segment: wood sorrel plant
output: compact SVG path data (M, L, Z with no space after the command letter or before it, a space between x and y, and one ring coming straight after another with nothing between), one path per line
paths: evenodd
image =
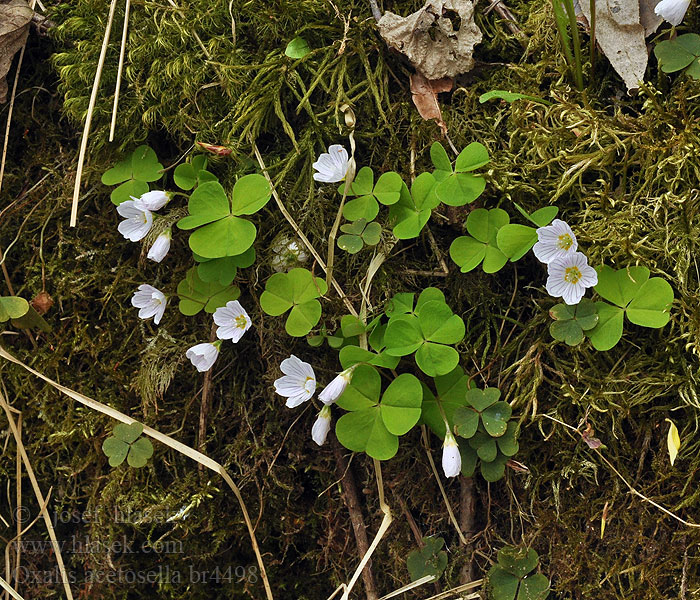
M322 445L330 428L334 403L344 412L335 423L335 434L342 445L380 460L391 459L398 451L399 439L417 425L425 425L444 441L443 467L448 475L472 475L477 467L488 482L502 478L508 461L518 452L518 428L510 407L497 388L475 389L460 362L459 345L465 337L465 321L450 308L442 291L432 286L418 292L396 292L379 313L368 315L367 304L372 278L397 242L419 237L438 206L463 206L481 197L487 182L476 171L490 162L486 148L478 142L470 143L452 162L438 141L429 148L434 169L418 174L410 186L393 170L377 176L367 165L355 172L354 157L335 144L315 164L317 182L341 183L339 216L347 220L335 245L353 255L373 246L374 256L361 294L365 299L357 311L346 296L342 296L351 313L343 316L335 333L323 319L323 303L330 287L324 279L299 266L270 275L260 296L261 310L273 317L285 317L284 330L292 337L309 336L309 344L318 348L327 340L343 370L317 396L324 405L313 426L313 440ZM257 227L249 218L265 206L274 192L266 176L254 174L239 177L229 192L207 168L206 157L195 156L175 169L172 177L180 192L151 191L149 184L162 178L161 166L153 150L143 145L105 174L103 181L118 185L111 198L130 222L122 233L131 240L143 238L162 221L188 232L194 264L176 287L181 314L213 313L219 342L198 344L188 350L188 356L200 372L211 368L220 353L223 338L236 342L254 324L238 301L241 291L234 283L239 270L254 265ZM533 252L548 268L547 291L566 302L551 308L553 338L574 346L589 338L594 348L607 351L621 339L624 316L633 324L657 328L667 324L674 293L667 282L640 266L616 271L606 266L591 269L570 226L556 217L557 207L546 206L530 214L513 202L524 223L511 223L511 216L501 207L480 207L470 211L465 223L466 235L455 238L450 247L450 256L465 274L480 266L485 273L493 273ZM283 374L274 386L292 408L314 397L317 385L313 366L292 355L282 363ZM158 322L167 302L166 295L144 283L137 303L144 318L155 316ZM179 219L155 214L176 195L187 197L187 215ZM293 227L318 261L318 252L293 223ZM591 286L602 299L594 302L582 297ZM384 236L388 241L383 252L375 249Z

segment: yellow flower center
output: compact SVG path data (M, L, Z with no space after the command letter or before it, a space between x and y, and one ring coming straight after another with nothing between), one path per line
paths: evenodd
M238 328L245 329L247 324L246 319L244 315L238 315L235 319L236 327Z
M564 280L572 284L575 284L581 279L582 275L578 267L574 266L566 268L565 273Z
M312 391L308 387L310 382L314 382L314 379L311 377L306 377L306 378L302 387L308 392Z
M563 234L558 237L558 241L557 245L560 249L565 250L569 250L573 244L573 240L570 234Z

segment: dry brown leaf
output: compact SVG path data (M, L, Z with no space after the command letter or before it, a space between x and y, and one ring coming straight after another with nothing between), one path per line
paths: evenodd
M6 79L14 54L24 46L28 33L30 23L34 13L24 0L11 0L8 4L0 3L0 103L6 102L8 87Z
M472 69L474 62L472 55L474 46L482 41L482 34L474 21L474 3L470 0L428 0L420 10L405 18L386 11L378 23L379 31L389 47L405 55L411 62L427 79L436 80L464 73Z
M52 306L54 302L52 298L46 291L42 291L30 302L31 306L35 309L38 314L42 316L48 312Z
M639 0L640 10L640 21L645 30L645 34L647 37L654 33L663 22L663 18L656 14L654 10L660 0Z
M438 93L451 91L454 81L450 78L444 78L436 80L429 80L418 71L410 76L410 87L413 101L423 119L428 120L435 120L444 134L447 134L447 127L442 118L441 110L437 96Z
M602 50L615 70L622 78L629 91L638 89L639 82L643 80L648 60L648 54L645 39L645 28L640 22L640 7L639 0L597 0L595 4L596 12L596 39ZM590 23L590 2L580 2L581 9Z

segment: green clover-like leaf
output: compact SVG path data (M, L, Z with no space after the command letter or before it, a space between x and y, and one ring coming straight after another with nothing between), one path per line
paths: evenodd
M482 269L487 273L492 273L501 269L509 259L500 249L497 242L497 235L499 230L509 223L509 215L501 209L486 209L480 208L471 212L467 218L466 227L471 236L462 236L454 240L449 251L452 259L465 273L472 270L483 262Z
M348 449L357 452L365 452L370 456L379 460L387 460L393 457L398 449L398 437L388 431L381 416L381 410L379 406L374 406L365 409L346 413L337 420L336 427L336 435L339 442Z
M339 237L337 242L339 247L352 254L359 252L365 244L371 246L375 245L379 242L381 234L381 224L374 222L370 223L364 218L360 218L354 222L345 224L339 228L345 233Z
M698 63L700 56L700 35L693 33L690 33L678 36L674 39L661 41L654 47L654 53L659 63L661 70L665 73L671 73L676 72ZM698 66L693 69L688 69L692 77L698 78L694 74Z
M488 152L484 146L476 141L466 147L458 156L453 170L442 145L434 144L431 148L431 157L436 167L435 177L439 182L435 189L435 193L440 202L452 206L461 206L477 199L485 189L485 179L470 172L490 162Z
M285 328L288 334L295 337L301 337L307 335L320 319L322 310L317 298L327 293L327 287L324 280L313 276L307 269L295 268L286 273L276 273L268 279L265 290L260 297L260 303L263 311L272 316L279 316L290 311L285 324Z
M254 248L251 247L243 253L235 256L212 259L208 259L195 255L194 259L200 263L197 268L197 272L201 280L208 283L216 282L227 287L234 279L237 273L238 268L246 268L250 266L254 263L256 254Z
M138 197L149 191L148 182L158 181L163 175L163 166L158 160L156 153L148 145L140 145L131 154L103 174L101 180L104 185L113 185L122 184L111 192L111 200L116 206L129 199L131 196Z
M190 197L188 204L189 215L178 221L178 228L186 230L197 229L190 235L189 245L193 252L205 258L217 258L240 255L251 247L258 232L254 224L237 216L252 214L264 206L272 194L267 180L260 175L252 174L241 177L234 186L231 204L224 189L218 181L208 181L198 186Z
M434 191L436 183L435 177L429 173L421 173L413 183L410 192L403 183L398 201L390 207L389 220L394 222L393 233L399 239L411 239L417 237L430 218L432 211L439 203Z
M595 303L589 299L583 298L579 304L572 306L564 304L560 304L556 305L550 309L550 316L555 320L550 326L550 332L553 338L560 341L564 341L570 346L574 346L582 342L584 338L584 332L591 329L596 326L599 318Z
M495 439L500 453L507 457L513 457L519 450L519 444L517 440L518 424L512 420L508 422L506 432L501 436Z
M241 295L238 287L229 285L223 285L218 282L206 282L201 279L198 273L198 267L192 267L187 271L186 276L177 286L177 293L179 297L179 309L182 314L189 316L195 315L204 309L208 313L214 313L217 308L225 306L228 301L235 300Z
M337 241L338 247L344 250L350 254L355 254L361 251L364 245L361 237L357 235L347 234L339 236Z
M121 423L114 427L112 436L105 439L102 446L103 451L108 458L110 466L115 467L122 463L126 458L129 465L136 468L144 467L153 454L153 447L151 441L145 437L140 437L143 431L143 425L139 423L135 422L128 425Z
M485 431L487 435L496 438L504 435L508 428L508 421L512 414L512 409L507 402L499 401L501 391L496 388L487 388L483 390L474 388L466 391L465 397L466 403L455 410L454 415L455 430L458 436L469 439L476 437L479 431ZM494 447L490 446L483 452L487 452L487 457L479 456L484 460L492 460ZM473 446L475 449L487 441L485 437L483 440L477 440L478 446ZM484 430L478 429L480 424Z
M381 175L375 185L373 170L368 167L363 167L357 174L348 191L348 197L355 197L355 199L347 201L343 209L343 216L350 221L354 221L364 218L368 222L373 220L379 212L379 203L386 205L392 205L398 203L405 183L397 172L388 172ZM342 195L346 189L344 184L338 188L338 192Z
M445 424L442 416L443 412L452 430L454 426L454 416L457 409L466 405L466 394L469 383L469 379L461 367L457 366L448 374L439 376L434 379L437 397L424 385L421 419L437 436L444 440L445 432Z
M520 581L519 578L509 573L499 566L495 565L490 570L488 576L488 580L490 596L493 600L515 600Z
M143 432L143 424L136 422L129 424L125 424L121 423L115 426L113 430L113 436L122 441L128 444L132 444Z
M533 571L537 566L539 558L537 552L533 549L523 548L519 549L514 547L507 546L498 551L498 565L512 575L521 578Z
M121 464L126 458L129 451L129 446L130 445L115 437L110 437L104 440L102 447L104 454L108 457L110 466L115 467Z
M424 544L423 548L411 551L408 555L406 561L407 566L412 582L426 576L431 575L437 578L444 572L448 562L447 554L442 549L444 545L444 539L440 537L424 537L422 540Z
M625 310L621 308L604 302L596 302L595 304L598 317L598 322L588 335L594 348L600 351L605 351L611 349L618 343L622 336Z
M142 437L131 444L127 458L127 461L129 465L135 468L139 468L145 466L150 458L152 457L154 450L151 442L147 437Z
M498 453L492 461L488 461L482 458L480 465L480 471L483 478L489 482L495 482L504 477L505 469L508 458Z
M395 378L387 388L382 397L381 404L381 415L387 430L391 433L398 436L405 434L417 423L421 415L421 405L423 397L423 390L420 382L413 374L405 373Z
M378 371L374 367L362 364L355 368L351 381L343 393L337 401L337 405L347 411L354 411L366 409L378 405L381 394L381 377Z
M444 302L444 296L437 290L429 292L426 289L419 299L416 308L416 314L395 314L391 317L384 334L384 342L386 346L386 353L393 356L404 356L415 352L416 363L423 372L432 377L448 374L458 365L459 355L450 345L455 344L463 339L465 332L463 320L452 312Z
M645 267L633 267L617 270L604 266L598 269L598 283L594 289L602 297L614 305L597 302L596 306L599 317L598 323L589 335L594 347L599 350L609 350L621 339L624 314L633 324L653 328L663 327L670 318L670 308L674 298L673 290L666 280L656 277L650 279L650 271Z
M29 311L30 307L29 303L25 299L14 296L8 296L4 297L0 297L0 322L5 322L11 319L18 319L24 316Z
M195 156L189 161L178 165L173 172L173 178L176 185L186 191L191 190L201 182L209 180L215 180L215 176L206 171L207 159L205 155L200 154Z

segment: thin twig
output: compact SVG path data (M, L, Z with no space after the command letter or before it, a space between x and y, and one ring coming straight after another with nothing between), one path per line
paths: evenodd
M370 559L382 538L388 529L393 519L390 508L385 501L383 482L380 463L377 459L373 459L376 477L380 507L384 515L383 519L372 543L362 559L349 583L345 586L342 600L348 600L350 594L360 574Z
M205 455L206 451L206 439L207 419L209 411L210 401L210 392L212 377L212 370L211 368L205 372L202 389L199 418L198 441L198 450ZM216 324L212 324L209 341L210 343L216 340ZM203 472L204 465L199 465L200 472Z
M437 482L447 509L449 518L455 529L462 545L467 545L467 541L460 527L441 481L431 453L429 439L426 428L423 424L421 427L424 446L432 471Z
M691 528L700 528L700 524L690 522L683 519L664 507L655 502L640 492L629 483L607 458L596 448L591 448L621 480L632 494L645 501L679 522ZM545 414L540 415L566 427L580 435L580 433L578 429L560 420Z
M354 138L354 129L356 121L354 113L348 105L344 105L340 108L343 109L346 126L350 128L349 141L351 150L346 173L343 194L328 240L327 269L327 285L329 288L332 278L336 235L341 223L344 206L350 187L355 176L356 165L354 156L356 146Z
M218 462L171 437L160 432L148 426L144 426L143 433L197 462L204 465L221 476L233 492L241 509L249 534L253 550L255 554L266 595L267 600L273 600L273 596L260 550L257 541L254 528L240 490L226 469ZM110 407L58 383L30 367L0 347L0 357L18 365L69 397L90 408L128 425L138 421ZM49 519L48 524L52 524L46 512L44 517Z
M357 548L362 557L370 550L366 532L366 526L361 512L357 489L352 471L349 469L339 442L333 436L332 446L336 464L336 470L338 477L342 479L341 494L349 513ZM374 600L378 598L376 587L371 570L371 566L368 562L362 573L365 590L368 600Z
M474 534L475 500L474 485L474 481L472 477L466 477L460 476L460 528L468 539L472 538ZM468 583L474 579L474 563L472 557L464 563L461 572L462 583ZM471 542L466 549L470 552L473 550Z
M324 272L327 272L326 264L286 208L278 194L255 142L253 141L252 146L258 162L264 175L267 179L272 191L272 195L276 202L280 211L288 222ZM358 316L357 312L337 281L333 278L331 282L333 286L343 300L345 305L353 316Z
M43 507L41 512L48 531L50 540L60 574L67 600L73 600L73 596L69 583L69 579L61 553L61 549L56 536L51 517L46 509L46 505L47 501L42 493L27 454L8 403L3 393L0 391L0 403L4 410L11 430L25 466L26 471L32 485L38 504Z
M101 50L99 58L85 122L80 148L71 210L70 227L75 227L77 222L77 214L83 168L93 112L95 105L110 36L113 19L116 6L117 0L112 0L110 8Z
M490 0L490 5L484 12L485 15L492 11L492 10L499 14L505 21L506 25L515 36L519 38L521 44L525 49L527 46L528 36L520 29L516 20L513 14L501 0Z
M444 600L451 597L481 586L485 583L483 579L479 579L469 583L462 585L456 587L426 599L427 600ZM473 596L468 596L469 599Z
M115 89L111 123L110 127L109 142L113 141L115 132L119 98L122 74L125 52L128 30L130 7L130 0L126 0L123 28L123 32L122 36Z

